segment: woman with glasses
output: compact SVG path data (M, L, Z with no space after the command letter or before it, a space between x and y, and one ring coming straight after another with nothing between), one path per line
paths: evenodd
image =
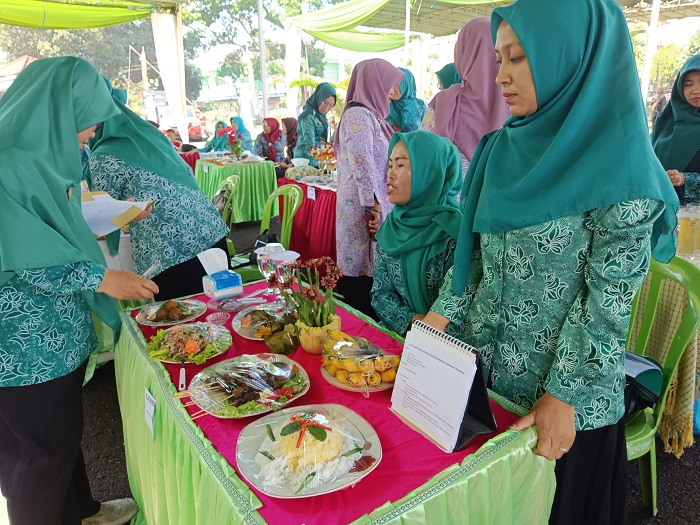
M328 140L328 126L327 113L336 105L336 90L331 84L324 82L319 84L314 92L304 105L302 113L298 117L297 133L298 137L294 152L294 158L307 158L312 166L317 167L318 163L308 151L310 147L315 146L320 147L321 143Z

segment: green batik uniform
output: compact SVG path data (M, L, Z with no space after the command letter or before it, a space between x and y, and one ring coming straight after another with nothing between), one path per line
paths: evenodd
M375 263L373 287L371 293L373 306L384 325L402 335L406 333L415 314L426 315L438 295L443 278L451 266L462 217L455 196L461 180L461 163L458 150L449 140L429 132L418 131L410 133L395 133L390 141L389 150L390 159L395 145L400 141L405 145L409 155L411 166L411 197L405 205L395 205L385 220L377 235L377 258Z

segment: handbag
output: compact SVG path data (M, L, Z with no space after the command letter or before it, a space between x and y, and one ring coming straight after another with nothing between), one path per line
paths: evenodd
M638 411L654 407L658 400L663 381L663 373L660 365L656 361L649 357L636 354L626 351L625 362L626 381L624 394L625 410L625 416L628 416Z

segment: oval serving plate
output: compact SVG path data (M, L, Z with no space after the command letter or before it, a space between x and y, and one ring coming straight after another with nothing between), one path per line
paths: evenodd
M197 319L207 311L206 304L198 300L181 300L175 301L186 317L179 320L166 319L159 321L155 319L156 311L169 301L162 301L148 304L143 306L137 315L136 320L139 324L156 327L171 326L188 322Z
M394 383L389 383L383 382L376 386L372 386L368 385L364 386L356 386L342 382L338 380L326 370L322 364L321 369L321 374L326 381L332 385L342 390L354 392L374 392L387 390L393 388Z

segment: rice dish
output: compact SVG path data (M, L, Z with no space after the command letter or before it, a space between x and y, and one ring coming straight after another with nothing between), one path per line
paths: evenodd
M293 416L274 429L267 425L267 432L255 460L259 468L258 475L262 485L267 489L287 485L298 495L311 489L318 490L330 482L348 473L362 456L362 447L349 435L339 428L333 419L325 415L308 412Z

